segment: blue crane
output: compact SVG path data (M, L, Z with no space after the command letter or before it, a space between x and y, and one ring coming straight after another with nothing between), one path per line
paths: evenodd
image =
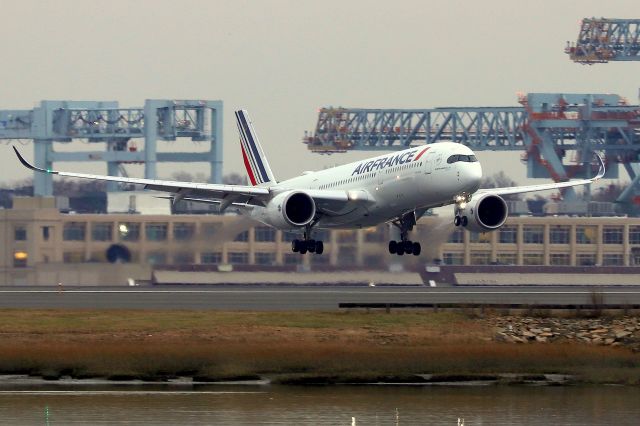
M584 64L605 63L609 61L640 61L640 19L628 19L586 18L582 20L578 38L575 44L568 42L565 51L573 61Z

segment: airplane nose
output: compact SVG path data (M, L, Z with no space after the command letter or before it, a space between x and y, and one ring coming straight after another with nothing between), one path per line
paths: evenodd
M461 180L471 191L475 192L479 187L481 182L482 176L482 169L479 163L467 163L463 165L461 173Z

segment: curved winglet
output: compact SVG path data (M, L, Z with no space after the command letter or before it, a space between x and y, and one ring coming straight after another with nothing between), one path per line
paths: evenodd
M56 174L57 172L51 170L47 170L36 167L31 164L25 160L23 156L20 153L15 146L12 146L13 149L22 165L29 169L39 172L46 173Z

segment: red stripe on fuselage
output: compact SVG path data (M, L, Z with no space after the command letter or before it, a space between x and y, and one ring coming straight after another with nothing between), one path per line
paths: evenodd
M250 181L253 186L256 186L256 180L254 176L250 165L243 145L241 143L241 149L243 157L244 164L248 174Z
M423 149L416 157L413 161L415 161L419 160L420 157L429 149L431 148L429 147L427 147Z

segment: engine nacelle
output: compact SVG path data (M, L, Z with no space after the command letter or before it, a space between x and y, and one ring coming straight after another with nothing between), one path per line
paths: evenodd
M466 206L463 213L467 217L468 223L466 227L469 231L483 232L492 231L501 227L505 222L508 216L508 208L504 199L497 195L488 194L472 198Z
M316 207L314 199L306 193L301 191L288 191L277 195L271 199L263 211L264 215L261 220L266 223L280 229L291 227L295 228L302 227L308 224L314 219L316 212Z

